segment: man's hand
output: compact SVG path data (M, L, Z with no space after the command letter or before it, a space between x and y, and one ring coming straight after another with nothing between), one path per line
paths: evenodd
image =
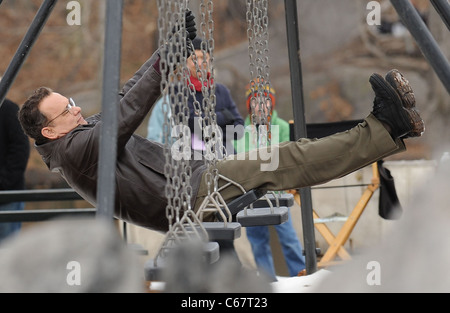
M187 9L185 12L185 19L186 41L187 51L186 58L189 58L193 53L193 47L191 43L192 40L196 38L197 32L195 20L195 17L191 11ZM172 35L168 38L170 38L178 32L180 31L179 25L178 27L174 27L173 31L172 29ZM179 63L180 59L177 59L178 64ZM181 38L181 34L177 34L180 36Z
M194 52L192 42L192 40L196 38L197 32L195 20L195 17L190 10L186 10L185 12L186 46L186 50L182 52L188 59ZM181 62L180 55L176 51L176 50L171 53L169 57L167 57L168 51L168 45L165 47L161 47L162 51L165 51L165 59L166 57L169 64L178 64ZM175 27L172 29L172 33L169 37L169 40L173 40L173 36L180 31L180 27ZM159 72L168 70L168 68L160 69L159 59L157 62L159 64L154 64L155 69ZM178 41L181 36L179 32L176 40ZM161 50L157 52L162 58ZM174 47L171 49L174 50Z

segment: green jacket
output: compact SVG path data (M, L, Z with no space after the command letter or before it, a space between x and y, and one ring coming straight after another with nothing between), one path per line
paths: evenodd
M246 152L254 149L258 147L256 132L250 120L250 115L247 115L245 122L245 133L243 137L238 140L234 140L234 146L237 153ZM278 117L278 113L275 109L272 113L271 122L271 127L272 135L271 144L276 144L290 140L290 127L288 122ZM274 134L278 133L278 138L274 138Z

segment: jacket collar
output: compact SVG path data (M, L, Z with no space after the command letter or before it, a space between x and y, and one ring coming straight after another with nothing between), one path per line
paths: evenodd
M81 125L77 127L73 130L64 136L64 137L54 140L39 145L35 143L35 147L38 152L41 156L45 164L51 169L51 167L50 163L54 152L57 148L57 146L64 142L67 138L70 138L75 131L81 130L89 128L91 128L96 125L94 124L89 124L85 125Z

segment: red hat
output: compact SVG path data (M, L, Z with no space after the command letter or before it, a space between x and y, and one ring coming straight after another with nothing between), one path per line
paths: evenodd
M257 79L251 82L251 83L247 85L246 90L246 102L247 110L250 114L251 112L251 107L250 105L252 97L254 98L257 97L258 93L258 84L254 83L257 82L257 83L261 80ZM270 87L271 86L267 84L263 86L264 90L264 96L268 96L271 100L272 106L271 105L271 110L273 110L275 106L275 97L276 93L274 88ZM253 96L252 94L253 91Z

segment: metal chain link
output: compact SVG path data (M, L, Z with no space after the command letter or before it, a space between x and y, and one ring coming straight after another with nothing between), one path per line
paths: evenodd
M208 195L217 190L218 180L218 173L215 167L218 159L225 157L221 131L217 124L217 117L215 111L216 104L214 68L214 53L215 43L213 35L214 31L213 11L214 7L212 0L201 0L200 5L199 30L198 31L199 37L202 38L201 49L203 56L203 62L199 64L197 57L193 54L193 62L195 66L197 75L202 86L201 90L203 98L202 103L197 102L195 95L195 90L190 83L191 96L194 100L194 108L197 119L198 125L202 131L202 138L205 144L204 160L207 167L207 173L205 177L208 188ZM209 55L209 62L207 57Z
M255 145L260 147L270 145L271 140L269 112L273 105L269 96L269 92L271 88L270 80L269 53L269 36L268 25L269 21L268 14L268 0L247 0L247 10L246 14L247 26L247 34L249 46L249 55L251 102L253 127L253 137ZM256 107L258 108L259 116L255 115ZM266 125L266 127L261 127L261 125Z
M203 56L203 62L200 64L194 55L193 60L199 80L202 86L201 90L203 98L202 103L194 102L195 112L198 121L198 125L202 130L202 137L206 151L204 151L204 161L207 168L204 177L207 188L207 195L196 214L202 221L204 213L211 212L222 213L221 208L229 212L227 205L224 200L219 191L219 180L220 176L216 165L219 160L226 157L226 148L223 144L221 128L217 125L216 106L216 84L215 86L214 55L215 43L213 35L214 31L214 25L213 16L214 6L212 0L201 0L200 5L199 29L198 34L202 38L201 49ZM228 220L231 221L231 214L228 214ZM207 60L207 53L209 56L209 63ZM195 92L191 96L195 98Z
M164 151L166 163L164 170L167 182L165 189L167 200L166 214L169 224L169 231L158 255L164 255L172 243L193 236L203 239L208 237L198 218L202 213L194 214L190 205L192 196L190 156L185 155L185 149L190 151L191 147L185 144L191 142L188 120L189 116L188 99L190 95L194 100L194 111L198 121L207 150L204 157L207 168L205 177L209 195L201 207L220 210L219 206L226 206L218 188L219 174L216 166L219 159L227 156L223 144L221 131L217 124L214 70L214 43L213 0L200 0L200 14L199 33L203 40L201 48L205 60L200 65L194 55L193 60L201 83L203 99L202 103L196 101L194 84L190 81L190 75L185 54L186 48L185 11L188 7L189 0L157 0L159 17L158 23L162 78L161 91L163 98L163 111L165 118L163 125L163 135L165 140ZM254 93L261 112L265 112L266 100L270 100L267 92L270 88L268 53L268 0L247 0L247 14L252 98ZM270 126L267 116L263 116L261 124ZM267 142L267 139L260 138L258 142ZM209 53L210 62L207 62L206 53Z
M188 7L188 0L157 0L159 17L158 21L160 56L161 56L160 65L162 77L161 83L162 105L164 117L163 130L165 163L164 172L166 178L165 195L167 199L166 215L169 225L169 230L158 256L164 256L166 251L170 249L174 242L178 242L184 239L194 237L201 239L208 235L199 223L191 207L191 202L193 190L191 184L192 169L190 162L191 157L190 150L190 131L187 125L189 116L188 100L189 88L187 83L189 79L186 55L187 47L185 23L185 12Z

